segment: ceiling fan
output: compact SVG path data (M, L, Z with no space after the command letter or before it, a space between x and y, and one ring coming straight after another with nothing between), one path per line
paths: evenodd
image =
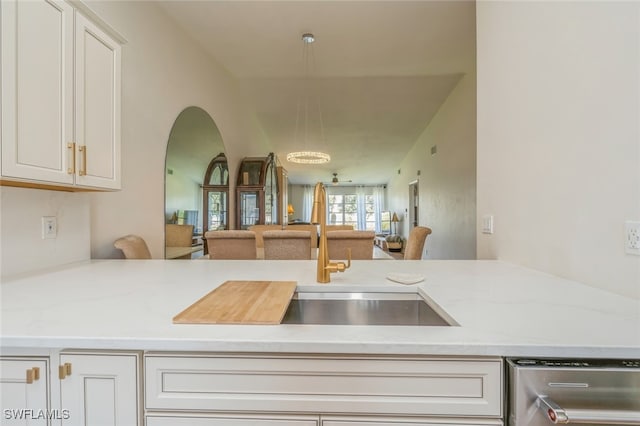
M337 185L339 183L350 183L353 181L351 180L339 180L337 176L339 174L335 173L332 173L333 177L331 181L332 186L333 185Z

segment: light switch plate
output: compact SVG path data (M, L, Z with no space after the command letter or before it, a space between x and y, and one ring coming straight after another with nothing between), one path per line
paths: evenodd
M625 221L625 252L628 254L640 255L640 222L632 221Z
M493 234L494 232L493 215L484 215L482 218L482 233L487 234Z
M57 236L57 218L54 216L42 216L42 239L55 239Z

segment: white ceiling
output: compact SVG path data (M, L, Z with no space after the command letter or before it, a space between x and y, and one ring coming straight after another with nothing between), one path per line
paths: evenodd
M319 180L328 182L336 171L341 179L350 179L355 184L383 184L389 181L410 149L462 75L475 67L475 1L330 0L318 1L295 0L291 1L223 1L204 1L165 1L158 3L173 19L238 79L273 150L288 171L290 182L312 184ZM332 161L324 165L298 165L285 161L287 151L305 149L320 149L332 155ZM316 37L313 49L310 83L306 85L301 34L311 31ZM303 94L310 91L314 94L309 109L308 138L304 139L304 118L296 125L296 116ZM324 138L319 135L317 104L322 114Z

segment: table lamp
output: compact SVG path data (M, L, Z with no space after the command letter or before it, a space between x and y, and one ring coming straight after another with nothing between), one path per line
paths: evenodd
M397 233L397 223L400 221L396 213L394 212L392 217L391 222L396 224L395 226L394 235L398 234Z

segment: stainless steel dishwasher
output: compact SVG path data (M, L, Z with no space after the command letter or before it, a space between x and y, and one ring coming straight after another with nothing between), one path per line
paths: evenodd
M581 359L577 360L559 359L507 359L508 401L508 426L539 426L555 424L605 425L640 425L640 360L601 360Z

